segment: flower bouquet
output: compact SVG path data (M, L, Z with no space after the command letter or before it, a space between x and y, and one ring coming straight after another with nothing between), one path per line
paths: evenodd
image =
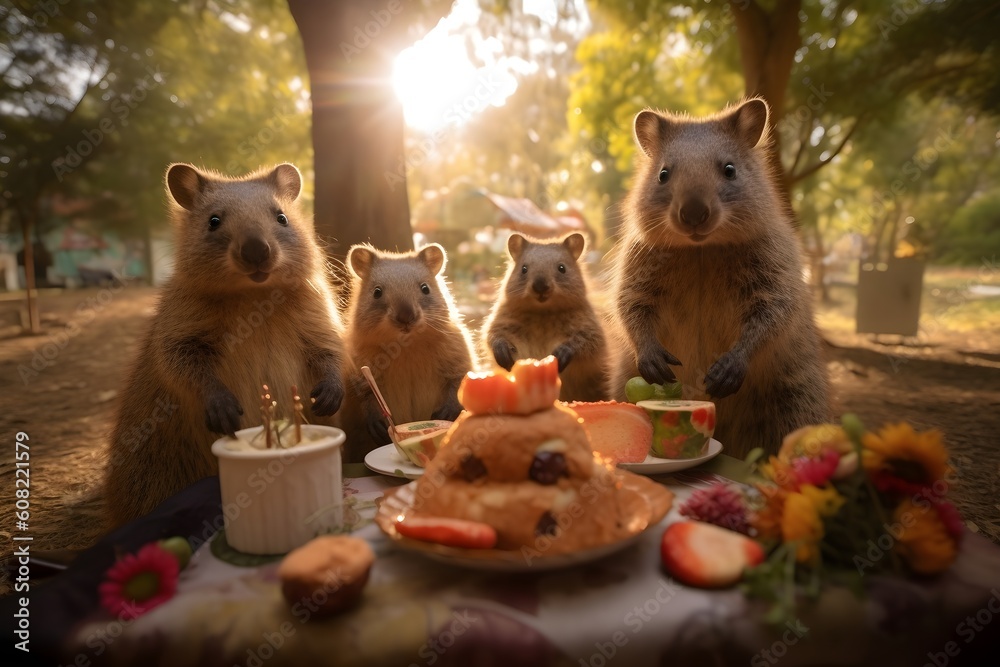
M749 492L723 483L695 493L680 513L747 534L761 542L769 554L763 563L745 572L744 587L747 594L773 602L769 620L781 623L794 615L797 589L815 597L825 579L834 578L859 590L861 576L875 571L920 576L932 575L946 570L956 558L963 527L958 511L946 498L951 481L948 454L939 431L918 432L903 422L868 433L854 415L845 415L841 423L803 427L786 436L778 454L764 460L759 449L748 455L756 473Z

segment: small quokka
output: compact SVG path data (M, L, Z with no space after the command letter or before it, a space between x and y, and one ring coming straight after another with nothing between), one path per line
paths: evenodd
M731 455L742 456L756 446L775 453L784 435L801 426L831 419L827 375L813 318L810 295L803 278L799 244L767 166L768 108L762 99L750 99L712 117L694 118L644 110L634 119L634 135L638 146L636 179L627 199L624 231L616 259L614 286L614 312L625 351L611 381L615 395L623 398L626 379L640 373L648 382L682 381L686 398L711 398L717 402L717 437Z
M589 300L586 277L578 261L585 249L586 241L582 234L574 233L555 241L540 241L515 233L509 237L507 246L509 257L508 268L497 300L483 328L483 353L508 371L518 358L542 358L551 354L557 358L562 384L560 400L598 401L607 398L609 362L605 330Z
M167 172L166 183L171 205L176 252L174 273L163 288L158 307L126 381L111 438L105 488L109 520L114 526L149 512L161 501L201 478L217 474L217 461L209 448L219 436L262 423L258 409L264 382L280 405L290 406L293 384L302 392L308 421L326 424L342 403L343 328L330 289L311 220L300 212L298 201L302 181L298 169L289 163L240 178L230 178L185 164L173 164Z
M380 411L374 395L360 372L362 366L369 366L397 424L428 419L455 420L463 408L457 399L457 390L465 374L477 366L470 335L454 302L444 276L446 252L439 244L429 244L415 252L397 253L379 251L367 245L352 246L347 257L347 266L355 278L347 313L347 349L351 364L346 382L348 388L343 419L347 435L347 459L360 462L373 448L390 443L386 421Z

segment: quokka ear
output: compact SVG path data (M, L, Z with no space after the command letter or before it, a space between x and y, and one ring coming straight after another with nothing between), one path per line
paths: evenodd
M347 266L353 274L362 280L366 279L377 257L376 253L370 246L362 244L352 246L349 251L347 257Z
M166 183L167 189L173 201L186 210L193 210L211 180L191 164L176 163L169 166L166 175Z
M578 260L585 250L586 244L586 240L582 233L573 233L563 238L563 244L569 251L574 260Z
M421 248L418 254L418 258L425 263L432 274L437 275L443 271L447 260L446 253L443 247L436 243L432 243Z
M638 146L647 157L653 157L661 152L663 143L667 136L671 123L666 117L655 111L647 109L638 113L634 120L633 128L634 138Z
M753 148L767 139L767 133L769 110L767 103L762 98L751 98L738 106L725 118L732 130L744 145Z
M517 261L522 254L527 241L521 234L516 233L512 233L507 240L507 251L509 255L513 260Z
M276 166L273 171L269 174L268 178L274 185L276 189L281 196L294 201L299 197L302 187L302 179L301 174L297 168L292 164L288 163L284 163Z

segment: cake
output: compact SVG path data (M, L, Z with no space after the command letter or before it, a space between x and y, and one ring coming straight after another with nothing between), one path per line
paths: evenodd
M499 379L493 374L469 374L463 382L460 398L464 406L490 406L490 411L464 411L446 435L434 459L427 464L424 474L416 484L413 509L418 515L478 522L494 527L497 535L496 548L514 550L528 547L545 554L567 553L614 542L630 535L629 514L621 499L622 475L594 451L579 416L571 409L557 403L559 383L555 359L518 361L510 375ZM498 402L492 399L498 390L505 398ZM506 405L506 412L496 411Z

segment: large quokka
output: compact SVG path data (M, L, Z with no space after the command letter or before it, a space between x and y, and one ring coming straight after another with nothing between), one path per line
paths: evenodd
M219 436L262 423L259 410L262 383L267 383L280 407L290 410L293 384L314 401L305 400L307 418L314 423L338 411L344 393L341 366L343 358L342 327L327 281L324 261L315 239L312 221L301 213L297 204L302 178L294 165L285 164L241 178L229 178L184 164L173 164L167 172L166 185L170 196L176 247L175 271L162 291L157 310L121 394L121 404L112 435L106 477L107 510L115 526L152 510L159 502L198 479L217 474L217 462L209 447Z
M562 400L598 401L607 398L609 360L604 328L588 299L586 280L578 261L585 248L585 238L577 232L557 241L542 242L514 233L508 239L509 263L500 294L484 326L483 342L484 354L509 371L515 360L523 358L542 358L551 354L557 357L562 385L560 396Z
M611 384L616 395L623 396L625 380L637 372L652 383L681 379L687 398L712 397L718 405L717 437L731 455L742 456L757 445L775 453L784 435L801 426L830 420L827 373L823 363L808 290L803 280L799 244L766 165L768 107L762 99L751 99L714 116L698 119L644 110L634 118L634 135L638 146L636 180L626 200L626 225L616 261L614 287L615 315L627 350Z
M367 245L354 245L348 253L347 264L355 279L347 314L347 347L351 363L347 381L348 391L344 412L344 427L348 434L347 446L348 460L359 461L372 449L389 443L387 423L379 410L375 397L360 372L361 366L368 365L389 407L395 423L433 419L454 420L463 409L457 398L458 387L465 374L475 368L475 356L469 332L463 323L444 278L446 253L440 245L430 244L415 252L397 253L378 251Z

